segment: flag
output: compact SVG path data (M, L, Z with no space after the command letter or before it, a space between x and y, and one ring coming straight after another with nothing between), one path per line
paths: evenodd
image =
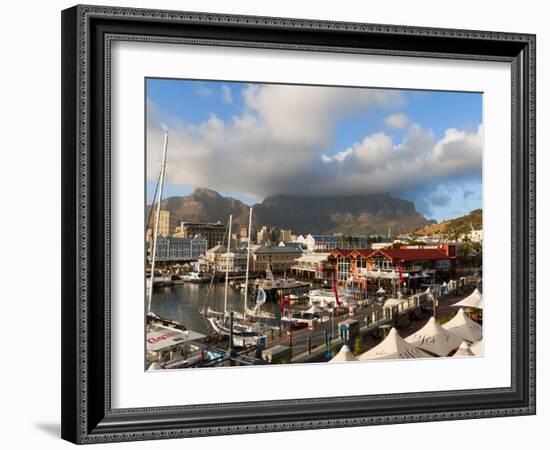
M403 273L401 263L398 264L399 279L401 283L404 281Z
M258 306L264 304L266 301L266 295L265 291L261 288L259 288L256 300L256 303Z
M333 275L332 284L332 288L335 298L336 306L340 306L340 302L339 300L337 286L335 279Z

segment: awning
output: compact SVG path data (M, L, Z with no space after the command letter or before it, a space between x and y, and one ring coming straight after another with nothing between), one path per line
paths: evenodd
M359 356L359 361L385 359L399 359L422 358L432 357L429 354L411 344L407 343L399 334L395 328L392 328L385 339L375 347Z
M453 356L454 357L458 357L475 356L475 355L472 351L469 344L465 341L463 341Z
M454 304L453 306L462 307L468 307L472 308L483 309L483 304L482 295L480 291L476 288L469 296Z
M182 331L174 328L158 325L147 332L146 338L148 351L158 351L177 345L182 344L186 342L200 340L206 338L206 336L202 334L189 330Z
M456 336L445 329L436 321L434 317L431 317L425 325L415 333L405 339L409 343L418 347L423 350L430 352L441 357L447 356L452 351L459 347L462 341L460 337Z
M329 362L330 363L347 362L354 361L358 361L357 357L355 357L347 345L343 345L338 354L333 357Z
M462 308L461 308L451 320L443 325L443 328L462 339L472 343L482 339L482 326L468 317Z

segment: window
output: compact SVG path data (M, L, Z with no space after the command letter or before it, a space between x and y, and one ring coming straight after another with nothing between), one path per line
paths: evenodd
M350 270L350 265L349 261L344 258L338 258L337 261L337 266L338 280L341 281L345 281L349 278Z

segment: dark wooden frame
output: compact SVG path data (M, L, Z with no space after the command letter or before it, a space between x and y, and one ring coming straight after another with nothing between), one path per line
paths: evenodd
M62 437L76 443L87 443L350 426L535 414L535 35L320 21L89 6L76 6L62 12ZM506 388L310 399L173 407L158 407L118 410L110 408L110 224L110 43L114 40L139 40L163 43L191 42L198 45L218 45L320 51L499 61L508 61L512 68L512 237L512 385Z

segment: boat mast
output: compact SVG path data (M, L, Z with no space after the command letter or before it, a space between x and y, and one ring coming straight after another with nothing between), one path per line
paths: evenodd
M243 314L243 318L246 319L247 298L248 292L249 267L250 261L250 255L251 233L251 228L252 220L253 206L250 209L249 217L248 236L247 259L246 265L245 286L244 299Z
M226 317L227 313L228 288L229 265L229 256L231 239L232 221L232 215L230 215L229 218L228 237L227 250L225 262L226 263L225 280L224 304L224 318Z
M154 280L154 271L156 259L156 254L158 231L159 224L160 218L160 212L163 189L164 178L165 172L166 160L168 137L168 132L165 132L164 137L164 142L163 155L161 167L160 179L159 183L160 185L158 202L157 203L156 220L154 225L153 240L153 244L151 262L151 270L150 285L148 293L148 300L147 313L151 313L152 297L153 288ZM153 200L153 207L154 205L154 199Z

